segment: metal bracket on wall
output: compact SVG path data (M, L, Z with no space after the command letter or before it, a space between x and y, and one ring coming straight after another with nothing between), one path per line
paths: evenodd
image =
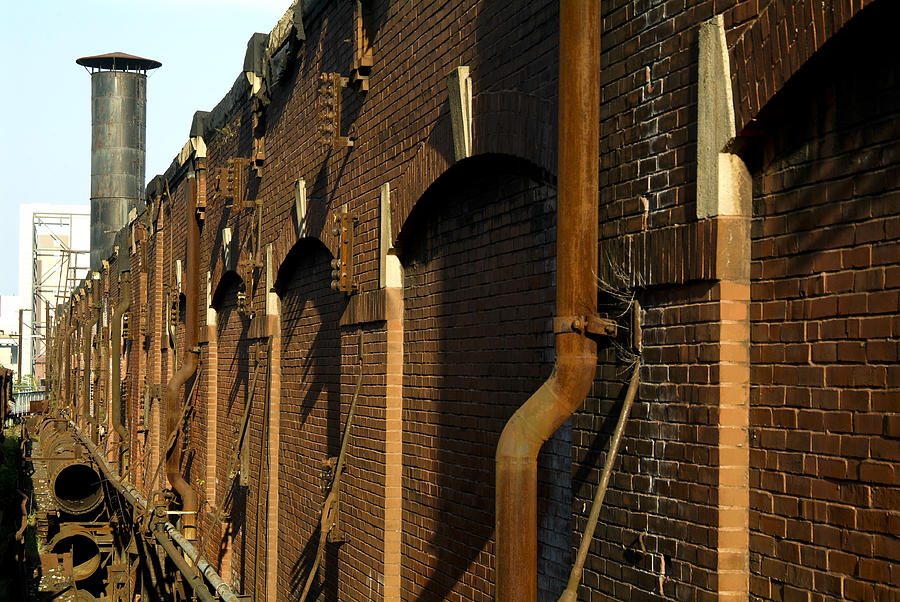
M220 199L231 199L231 207L235 210L251 209L256 207L256 201L248 199L247 189L249 169L253 160L247 158L232 158L227 161L227 166L223 168L217 168L213 170L212 187L212 197L215 202Z
M618 327L615 321L595 315L587 316L558 316L553 318L554 334L573 332L581 334L585 336L596 336L615 337L618 332Z
M344 212L334 217L335 223L332 232L339 240L339 252L338 257L332 260L331 265L333 269L332 276L331 288L349 294L355 291L357 287L354 277L353 262L353 246L355 225L357 220L354 214Z
M206 166L206 162L205 158L196 159L195 170L195 176L192 180L191 185L195 187L194 193L195 203L196 219L202 223L205 221L207 204L206 203L206 195L201 193L201 184L199 175L202 171L205 181Z
M318 90L319 100L318 98L320 124L317 128L320 144L334 148L340 148L353 146L353 140L348 136L340 136L342 89L348 85L349 80L338 73L322 73L319 78L321 83Z

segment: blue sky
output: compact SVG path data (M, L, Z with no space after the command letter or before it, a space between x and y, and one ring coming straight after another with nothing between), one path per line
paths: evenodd
M4 265L0 273L0 295L17 295L18 204L23 203L88 204L90 191L90 75L74 62L78 57L119 51L162 61L162 67L150 73L148 80L146 178L163 172L188 138L191 119L196 110L211 110L226 93L241 70L246 43L254 32L269 32L290 5L292 0L3 0L2 5L3 34L0 38L0 58L4 79L0 101L0 249Z

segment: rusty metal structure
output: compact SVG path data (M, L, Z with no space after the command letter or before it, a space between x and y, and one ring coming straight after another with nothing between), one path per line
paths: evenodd
M616 324L597 315L597 288L594 278L598 264L597 246L599 175L598 165L600 90L595 84L600 67L600 42L601 16L598 7L590 3L564 0L560 3L559 154L559 197L557 214L558 276L554 329L556 348L556 363L551 376L507 423L498 443L496 458L496 514L498 575L497 599L505 602L537 600L537 455L544 443L583 402L593 382L597 361L597 337L616 336Z
M50 490L58 507L71 515L80 516L92 513L103 503L104 495L100 475L94 466L86 450L67 427L64 421L50 419L42 423L39 432L39 439L48 463L48 471Z

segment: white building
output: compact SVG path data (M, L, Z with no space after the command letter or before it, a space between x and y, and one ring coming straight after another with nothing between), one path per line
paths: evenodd
M67 296L73 285L81 281L88 272L90 235L90 209L88 205L40 204L20 204L19 245L19 300L23 310L22 371L25 376L32 375L38 383L44 376L44 340L48 310L51 315L55 313L56 306Z

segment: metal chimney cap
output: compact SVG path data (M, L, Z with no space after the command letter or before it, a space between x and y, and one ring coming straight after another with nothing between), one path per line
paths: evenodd
M161 66L161 62L120 52L116 52L87 57L77 58L76 63L85 67L101 69L145 71L157 68Z

